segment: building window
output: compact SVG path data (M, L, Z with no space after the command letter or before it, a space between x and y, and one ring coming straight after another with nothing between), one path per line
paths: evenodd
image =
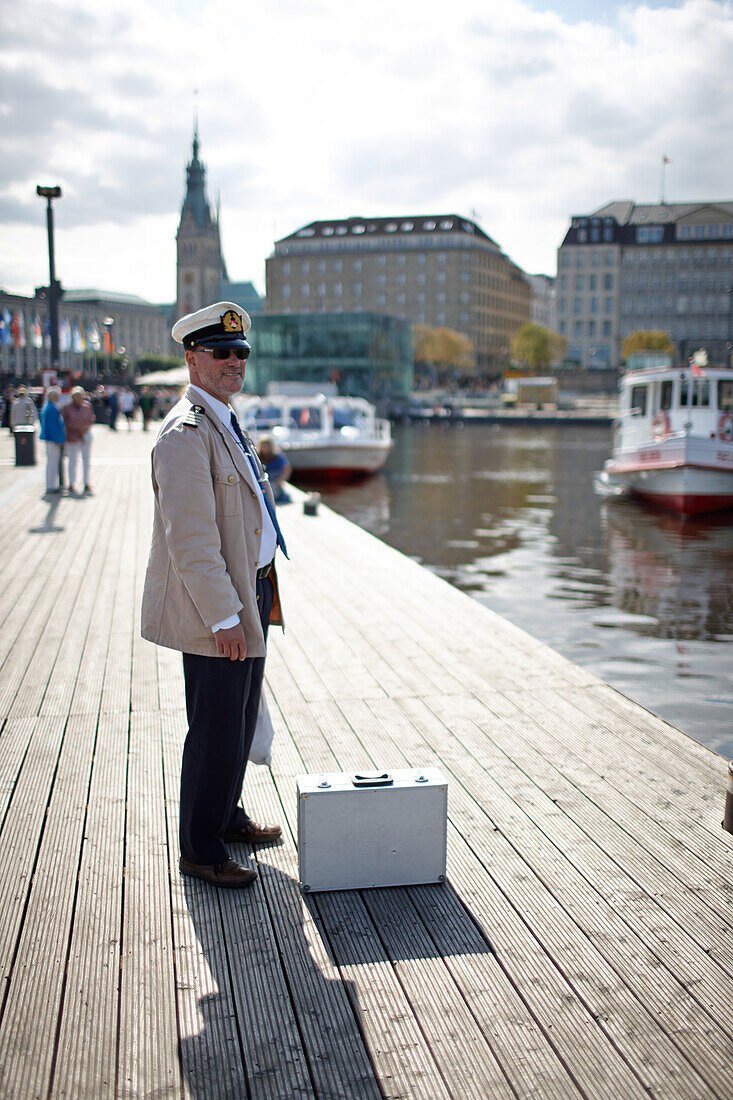
M404 306L406 303L406 297L405 293L400 293L396 295L397 305Z
M597 276L594 274L589 274L589 290L594 292L597 288Z
M445 264L447 260L447 257L445 253L437 253L437 262L440 264Z
M291 271L291 265L289 261L285 261L282 266L282 271L283 275L290 275Z
M362 272L362 261L359 259L353 261L353 272Z
M340 259L333 262L333 269L335 273L341 273L343 270L343 263Z
M417 274L417 285L426 285L426 274L422 272Z
M444 272L439 272L437 275L437 282L440 284L445 284L447 279L447 274Z
M289 284L284 284L282 288L282 295L285 300L289 299L291 295L291 288Z
M581 298L577 297L573 299L573 314L578 315L582 313L582 302Z
M402 272L398 273L396 281L398 285L404 286L406 283L406 273Z
M446 295L443 291L436 294L436 302L441 305L446 304Z
M305 298L309 297L310 292L310 288L308 283L301 284L301 297Z
M354 282L352 285L352 294L357 297L362 295L362 282Z
M583 322L577 321L574 324L573 334L575 338L582 337L582 332L583 328L582 323Z
M588 322L588 337L596 337L596 322L592 320Z
M662 226L639 226L636 231L636 241L641 244L650 243L662 243L664 230Z
M326 297L326 285L323 281L317 284L316 293L318 297Z
M416 297L417 303L421 305L426 304L426 294L423 292L419 292Z
M319 261L317 265L317 271L322 274L326 272L326 261Z
M340 282L336 282L333 288L333 292L335 296L339 297L343 295L343 284Z
M590 302L590 313L594 314L598 313L598 297L591 297Z
M377 304L381 306L386 306L386 294L378 294L377 299Z
M613 312L613 297L606 297L604 300L604 312L608 314Z
M604 289L608 291L613 290L613 275L609 273L604 275Z
M612 325L610 321L603 321L603 337L610 337L612 334Z
M301 263L301 273L310 273L310 263L307 261Z
M416 258L418 266L424 266L426 262L426 254L418 254Z
M377 278L377 283L380 288L386 287L386 274L379 274Z
M584 288L584 275L578 275L575 277L574 288L576 292L582 292Z
M403 254L398 254L396 257L396 261L397 265L402 266L406 265L406 256Z
M436 314L436 320L439 325L446 324L446 315L444 311L438 311Z

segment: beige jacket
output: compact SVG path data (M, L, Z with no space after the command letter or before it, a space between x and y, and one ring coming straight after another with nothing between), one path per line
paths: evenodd
M212 625L238 613L245 634L248 656L265 656L265 642L257 610L256 575L258 560L262 519L260 502L249 462L199 393L189 390L164 420L152 453L152 476L155 501L153 532L142 604L142 637L160 645L195 654L217 656ZM282 624L276 578L272 576L276 591L270 623ZM204 410L199 419L190 414L195 404ZM268 482L265 490L273 496Z

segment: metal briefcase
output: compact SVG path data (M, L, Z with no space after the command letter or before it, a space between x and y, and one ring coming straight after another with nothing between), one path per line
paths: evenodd
M299 867L300 886L303 891L344 890L445 881L446 871L447 809L447 782L437 768L395 770L391 773L371 774L331 773L297 776Z

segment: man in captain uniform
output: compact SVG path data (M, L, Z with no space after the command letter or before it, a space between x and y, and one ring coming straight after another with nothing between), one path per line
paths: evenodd
M152 453L152 476L155 501L153 534L142 605L142 634L146 639L183 652L188 731L183 749L180 809L180 871L221 887L242 887L252 882L257 873L230 857L227 842L271 842L281 836L280 826L254 823L238 804L255 726L263 675L268 624L282 624L274 563L277 546L286 551L276 518L272 492L253 445L243 433L228 400L241 390L250 346L244 336L252 325L246 312L234 303L221 301L180 319L172 329L173 338L183 344L191 382L184 396L164 420Z

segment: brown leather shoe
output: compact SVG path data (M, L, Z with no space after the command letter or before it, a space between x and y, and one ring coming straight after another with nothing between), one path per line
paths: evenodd
M224 840L228 842L238 842L254 844L271 842L281 838L282 830L278 824L264 824L250 821L242 829L230 831L223 834Z
M242 865L230 858L222 862L212 865L198 865L179 859L179 869L182 874L197 877L216 886L230 888L239 888L249 886L257 877L257 872Z

